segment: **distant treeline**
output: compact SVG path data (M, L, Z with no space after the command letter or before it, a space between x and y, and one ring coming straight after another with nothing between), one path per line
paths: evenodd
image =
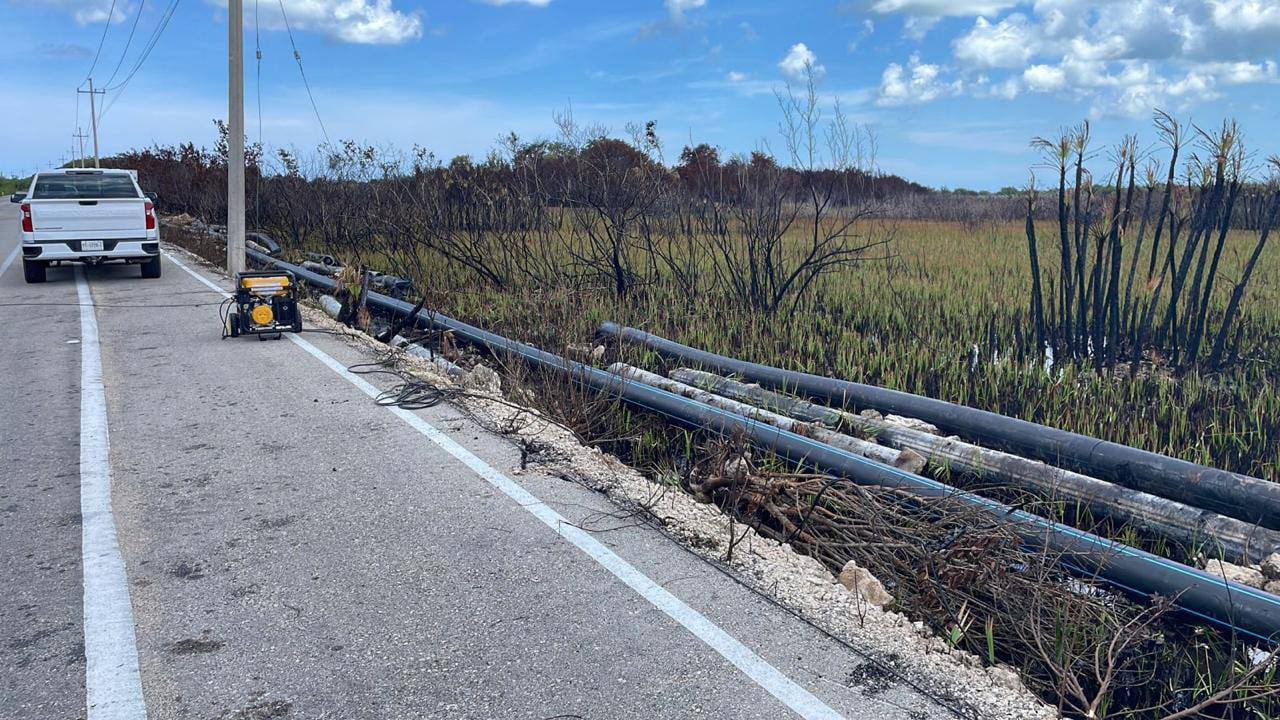
M246 147L246 176L251 208L254 195L276 182L376 182L398 176L462 178L491 187L526 181L531 170L540 196L564 204L572 202L568 188L579 163L584 160L596 166L628 167L651 178L660 178L677 189L705 195L714 187L718 199L730 200L742 194L752 172L779 172L797 202L804 202L803 189L815 184L837 189L832 201L838 205L851 205L872 199L890 206L900 198L935 196L939 192L896 175L859 168L801 170L779 164L772 156L758 151L722 159L718 149L705 144L684 148L676 165L665 166L631 142L613 138L597 138L579 150L558 142L542 141L510 145L480 161L462 154L443 164L417 147L410 155L344 142L336 148L325 147L307 159L283 149L268 163L258 146ZM167 209L215 219L225 214L226 151L223 140L212 150L187 143L128 151L103 160L104 165L138 170L142 184L161 193Z
M600 167L628 167L652 180L668 183L671 190L731 203L744 195L753 173L778 173L793 202L804 203L806 188L819 186L832 189L831 202L838 206L864 206L871 201L880 217L961 222L969 226L1022 222L1027 212L1027 188L1008 186L994 192L957 188L936 189L876 169L873 162L855 162L838 169L799 169L780 163L771 155L758 151L724 157L721 150L705 143L684 147L674 164L665 165L644 147L644 135L630 141L599 136L577 146L563 141L523 142L514 135L481 161L462 154L445 163L418 146L408 153L345 142L322 147L306 158L284 149L268 159L256 144L246 147L246 169L251 214L274 184L378 182L394 177L434 175L440 180L467 178L468 183L492 189L517 183L535 189L540 197L552 204L571 204L569 186L581 180L573 175L583 160ZM103 160L103 165L139 170L142 185L161 194L166 211L187 213L212 221L225 217L226 150L225 127L219 124L220 140L212 150L189 143L133 150ZM1230 221L1233 228L1255 230L1261 226L1265 208L1261 188L1246 184ZM1035 220L1052 221L1058 219L1053 202L1037 202L1033 212ZM1103 196L1110 190L1105 184L1087 185L1086 190ZM1136 187L1137 198L1160 191L1159 186ZM24 186L26 182L0 178L0 187L9 182Z
M30 184L30 176L24 178L0 176L0 195L8 195L17 192L24 192Z

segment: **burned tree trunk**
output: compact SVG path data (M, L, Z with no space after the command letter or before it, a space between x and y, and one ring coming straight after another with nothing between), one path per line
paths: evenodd
M1037 349L1037 355L1044 354L1046 343L1046 338L1042 284L1035 229L1034 216L1035 190L1032 186L1028 191L1026 223L1026 231L1028 243L1032 276L1032 285L1031 314L1036 327Z
M1280 212L1280 190L1272 194L1269 210L1264 220L1259 238L1238 282L1233 289L1230 299L1213 346L1209 362L1211 366L1218 366L1221 362L1227 338L1243 297L1246 288L1257 263L1268 242L1269 236Z

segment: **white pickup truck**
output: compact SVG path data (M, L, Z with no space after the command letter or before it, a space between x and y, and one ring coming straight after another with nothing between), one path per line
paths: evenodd
M14 193L10 202L20 203L24 276L27 283L45 282L47 266L56 263L79 262L93 264L115 261L140 264L143 278L158 278L161 273L158 224L153 197L142 191L133 172L126 170L69 168L36 173L26 193Z

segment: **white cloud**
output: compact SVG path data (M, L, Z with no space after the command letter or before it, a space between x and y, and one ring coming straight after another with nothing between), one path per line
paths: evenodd
M1010 77L989 87L989 95L1000 99L1011 100L1017 97L1022 91L1022 85L1018 77Z
M289 22L293 28L317 32L341 41L363 44L399 44L422 37L423 23L420 12L404 13L393 8L391 0L284 0Z
M665 0L664 4L673 20L678 22L683 20L685 12L706 6L706 0Z
M851 52L855 51L861 42L861 41L875 33L875 24L873 20L869 18L864 18L859 33L848 43L848 50Z
M1114 84L1114 79L1110 75L1106 63L1100 61L1082 60L1071 56L1063 57L1057 67L1063 72L1067 87L1088 89L1096 88Z
M1066 83L1066 76L1064 70L1060 67L1039 64L1028 67L1022 72L1022 79L1028 89L1038 92L1052 92L1062 89Z
M1276 46L1280 41L1280 4L1270 0L1133 0L1127 3L1115 3L1104 0L1035 0L1033 13L1047 42L1046 49L1099 59L1180 60L1194 61L1258 59L1263 56L1274 56Z
M1269 82L1275 82L1277 78L1277 63L1273 60L1267 60L1260 63L1240 62L1208 63L1200 67L1216 77L1221 81L1230 84L1243 84Z
M1095 115L1119 114L1137 117L1148 115L1153 107L1168 107L1179 110L1186 110L1199 103L1215 100L1222 96L1220 86L1256 83L1273 83L1277 81L1277 65L1273 60L1258 64L1244 63L1209 63L1196 66L1177 77L1162 75L1146 63L1126 63L1121 71L1114 76L1115 95L1104 95L1096 99L1091 110Z
M1124 37L1117 35L1112 35L1094 39L1082 36L1073 37L1068 42L1065 49L1066 55L1084 61L1102 61L1122 58L1126 56L1133 56Z
M1095 114L1148 114L1154 105L1182 109L1220 98L1225 86L1278 82L1276 48L1280 46L1280 0L1022 0L1014 3L1000 0L875 0L870 6L874 11L907 15L903 35L918 40L943 16L974 16L973 24L951 41L952 58L938 66L893 63L884 70L881 99L884 104L924 102L944 95L929 88L962 85L966 93L981 97L1011 98L1023 92L1050 93L1090 103ZM927 76L929 67L939 68L935 76L915 78L916 69Z
M904 38L920 42L943 17L994 16L1003 10L1017 5L1024 0L872 0L869 6L871 11L885 15L897 14L906 16L903 22L902 34Z
M1147 63L1126 63L1119 73L1109 77L1115 89L1111 94L1096 95L1090 111L1092 115L1121 115L1133 117L1142 117L1147 115L1156 107L1184 110L1196 103L1215 99L1220 95L1216 89L1216 80L1213 76L1193 70L1175 81L1160 75Z
M905 38L916 41L922 40L933 27L937 25L941 18L936 16L912 16L907 18L904 22L902 33Z
M792 79L801 79L805 77L807 67L811 69L815 78L821 78L825 73L825 67L817 62L817 57L803 42L792 45L787 54L778 64L783 73Z
M1167 92L1171 97L1178 98L1186 96L1190 96L1200 99L1216 97L1215 87L1217 80L1214 76L1193 71L1180 80L1169 83L1165 86Z
M420 38L424 30L421 11L403 12L394 8L391 0L284 0L285 10L292 29L315 32L340 41L365 44L398 44ZM42 0L47 3L70 11L78 24L98 23L106 20L112 6L111 0ZM276 3L267 3L262 10L261 25L269 30L284 30L285 23ZM135 5L117 0L112 21L117 23L141 7L141 1ZM549 0L492 0L496 2L527 2L544 6ZM212 5L225 9L227 0L206 0ZM252 21L246 13L246 22Z
M882 73L879 95L876 104L883 106L896 106L926 103L944 96L956 94L963 89L963 83L958 80L949 82L942 80L943 68L938 65L922 63L918 54L912 54L905 68L897 63L891 63Z
M739 83L748 79L749 75L746 73L735 71L731 71L726 74L726 81L733 83Z
M1262 30L1280 30L1280 5L1272 0L1210 0L1212 18L1215 24L1225 29L1250 32Z
M110 15L113 23L117 23L127 17L138 8L130 6L123 2L112 3L111 0L44 0L42 4L59 8L71 12L74 20L79 26L104 22Z
M37 53L45 57L65 59L80 59L87 60L93 57L93 50L86 46L73 43L41 43L36 49Z
M1030 24L1024 14L1014 13L994 25L982 17L978 17L969 33L956 39L953 44L956 58L969 65L982 68L1007 68L1024 66L1034 53L1036 44Z
M870 7L873 11L883 14L903 14L929 17L991 15L1018 4L1019 0L875 0Z
M283 0L289 26L293 29L314 32L339 41L360 44L401 44L421 37L425 28L421 11L403 12L394 8L391 0ZM277 3L265 3L259 20L262 28L270 30L285 30L286 26ZM228 0L205 0L211 5L226 10ZM246 11L245 24L253 23L253 17Z

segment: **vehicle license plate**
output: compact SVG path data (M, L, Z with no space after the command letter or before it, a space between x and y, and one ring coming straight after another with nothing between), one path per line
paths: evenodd
M103 241L99 240L95 241L91 240L81 241L81 252L98 251L103 251L104 247Z

